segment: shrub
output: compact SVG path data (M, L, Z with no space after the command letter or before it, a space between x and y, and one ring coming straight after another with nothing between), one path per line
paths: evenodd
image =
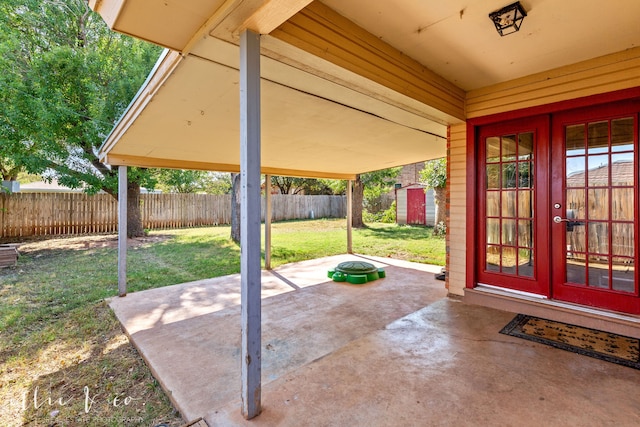
M396 220L396 206L394 201L388 209L384 211L375 213L371 213L365 209L363 211L363 221L366 223L376 222L385 223L394 223Z

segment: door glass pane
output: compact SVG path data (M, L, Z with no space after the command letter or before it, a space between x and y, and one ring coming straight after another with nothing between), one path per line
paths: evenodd
M501 160L504 162L508 162L512 161L516 159L516 146L517 148L516 140L516 135L506 135L502 137L502 156Z
M577 258L572 258L568 255L567 259L566 268L566 281L573 284L586 285L586 264L583 259Z
M487 189L500 189L500 164L491 164L486 166L486 175Z
M523 162L518 165L518 188L531 188L533 183L533 172L531 167L531 163L527 162Z
M491 244L495 244L499 245L501 243L500 238L500 219L486 219L486 237L487 243Z
M578 125L568 126L566 129L566 152L567 156L573 156L578 155L585 154L585 127L582 123Z
M533 277L533 268L534 262L533 257L534 251L527 249L519 249L518 254L519 263L518 268L518 275L525 277Z
M625 118L621 119L612 120L611 125L611 143L613 152L628 151L633 151L634 133L634 122L633 118Z
M518 218L533 218L533 192L529 190L523 191L518 191Z
M582 219L586 218L585 207L586 206L585 191L584 189L572 189L566 191L566 218L571 219Z
M519 134L518 139L519 140L518 155L520 160L524 160L533 159L533 133L531 132Z
M518 220L518 246L524 248L533 248L533 231L532 227L533 225L532 221L522 220Z
M500 137L490 137L486 139L486 163L494 163L500 160Z
M566 186L570 188L573 187L583 187L585 184L586 175L585 162L586 156L579 156L577 157L568 157L566 160Z
M503 189L516 188L517 176L516 163L503 163L502 186Z
M610 285L609 266L609 261L608 257L596 257L592 256L589 258L588 269L588 285L591 287L601 288L605 289L609 289Z
M612 223L612 248L611 253L614 255L634 257L634 230L633 223L629 222L630 223Z
M587 185L591 187L596 186L609 186L609 155L598 155L596 156L588 156L588 178Z
M634 186L634 162L633 153L612 154L611 179L611 186Z
M590 222L588 225L588 252L592 254L609 254L609 230L608 223L604 222Z
M485 269L490 272L500 272L501 258L501 247L497 245L488 245L486 255L486 264Z
M502 191L502 217L509 217L513 218L516 217L516 190L512 191Z
M614 188L611 190L612 196L612 220L633 220L634 216L634 208L635 204L634 199L635 193L633 188Z
M636 293L635 284L635 268L633 258L612 257L612 289L618 291L632 293Z
M502 245L509 245L514 246L517 244L517 240L516 221L514 220L508 220L506 219L502 221Z
M588 123L588 154L608 153L609 149L609 126L608 121L601 121L601 122Z
M608 188L604 188L600 189L588 189L588 202L589 206L588 217L591 220L605 220L609 219L609 202L608 198L609 190Z
M486 215L489 217L496 217L500 215L500 192L494 191L488 191L486 194Z
M517 262L516 253L516 249L512 247L502 247L502 272L506 274L510 274L515 275L517 272L516 268Z
M584 225L584 221L580 225L574 224L572 225L566 224L567 234L567 252L571 254L571 258L576 259L580 259L584 258L587 251L587 237L586 228Z

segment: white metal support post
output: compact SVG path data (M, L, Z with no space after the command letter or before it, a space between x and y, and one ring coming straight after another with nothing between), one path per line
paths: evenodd
M118 166L118 295L123 298L127 293L127 211L127 189L128 185L127 176L127 166Z
M352 229L353 207L353 181L348 179L347 188L347 253L351 254L353 253L352 244Z
M241 347L242 383L242 415L249 420L261 413L261 239L260 226L261 222L260 139L261 130L260 103L260 35L246 29L240 36L240 111L241 227L241 305L242 339Z
M265 270L271 270L271 234L272 214L272 210L271 179L271 175L265 175L265 243Z

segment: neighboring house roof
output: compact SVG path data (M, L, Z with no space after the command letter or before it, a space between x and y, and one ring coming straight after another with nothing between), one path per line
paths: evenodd
M50 182L42 181L38 181L26 184L20 184L19 192L28 193L81 193L84 191L80 188L73 189L60 184L55 179ZM143 187L141 187L140 192L141 194L149 193L158 194L163 192L160 190L152 190L150 191ZM102 195L105 191L100 191Z
M20 183L20 192L50 192L73 193L81 193L83 189L72 189L63 185L59 184L55 179L50 182L42 181L38 181L30 183L24 184Z
M587 185L586 177L588 177L588 187L604 187L609 186L609 176L611 172L611 181L614 186L634 186L634 162L631 160L625 160L612 163L610 168L608 164L592 168L586 172L582 171L569 174L566 180L567 187L583 187Z

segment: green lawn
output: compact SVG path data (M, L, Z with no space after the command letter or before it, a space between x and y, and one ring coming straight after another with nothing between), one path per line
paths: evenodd
M181 420L144 364L121 331L117 321L103 300L117 294L115 236L92 236L27 243L20 248L23 253L16 268L0 269L0 426L33 425L80 425L87 426L154 425L162 422L180 426ZM230 228L220 227L158 231L129 249L128 288L129 292L239 272L239 247L229 239ZM345 220L312 220L274 223L272 229L272 263L274 267L287 263L343 253L347 250ZM417 262L445 265L444 238L432 237L430 228L397 226L392 224L375 224L363 229L354 229L353 252L367 255L386 256Z

